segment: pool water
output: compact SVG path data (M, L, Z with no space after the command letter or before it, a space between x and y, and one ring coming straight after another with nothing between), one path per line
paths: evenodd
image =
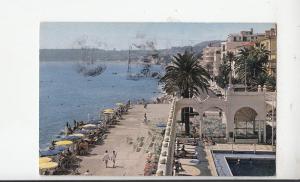
M226 159L231 171L233 176L274 176L276 172L275 164L275 160L273 159L239 159L240 161L238 162L238 158L232 159L234 158L228 158Z

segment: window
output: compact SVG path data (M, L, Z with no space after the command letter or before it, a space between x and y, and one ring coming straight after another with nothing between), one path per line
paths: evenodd
M222 48L223 51L225 51L225 45L223 45Z
M236 37L234 37L234 41L236 41Z
M243 41L247 41L247 37L243 37Z

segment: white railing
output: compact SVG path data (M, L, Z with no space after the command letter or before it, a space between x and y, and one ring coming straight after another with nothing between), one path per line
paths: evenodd
M175 112L176 98L173 98L171 105L169 116L167 124L163 141L161 149L161 153L159 159L159 161L156 174L158 176L168 176L172 175L173 167L174 150L175 144L175 137L176 133L175 129L176 125L175 116Z
M276 92L266 92L265 97L266 101L276 101Z

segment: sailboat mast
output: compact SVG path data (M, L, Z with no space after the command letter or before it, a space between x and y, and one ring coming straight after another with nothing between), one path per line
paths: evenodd
M131 46L129 46L128 55L128 71L127 69L128 76L131 71L131 64L130 66L131 62L131 50L130 52Z

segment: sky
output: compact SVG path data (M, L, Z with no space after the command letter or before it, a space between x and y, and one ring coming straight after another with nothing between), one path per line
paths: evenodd
M266 30L276 26L272 23L107 23L85 22L45 22L40 24L40 49L65 49L86 47L90 47L104 49L128 50L129 46L139 49L132 45L149 45L149 43L154 45L156 49L162 49L177 46L181 46L194 45L203 41L212 40L225 40L230 33L237 33L242 30L250 30L250 28L254 28L254 33L262 33ZM145 46L147 50L151 46Z

